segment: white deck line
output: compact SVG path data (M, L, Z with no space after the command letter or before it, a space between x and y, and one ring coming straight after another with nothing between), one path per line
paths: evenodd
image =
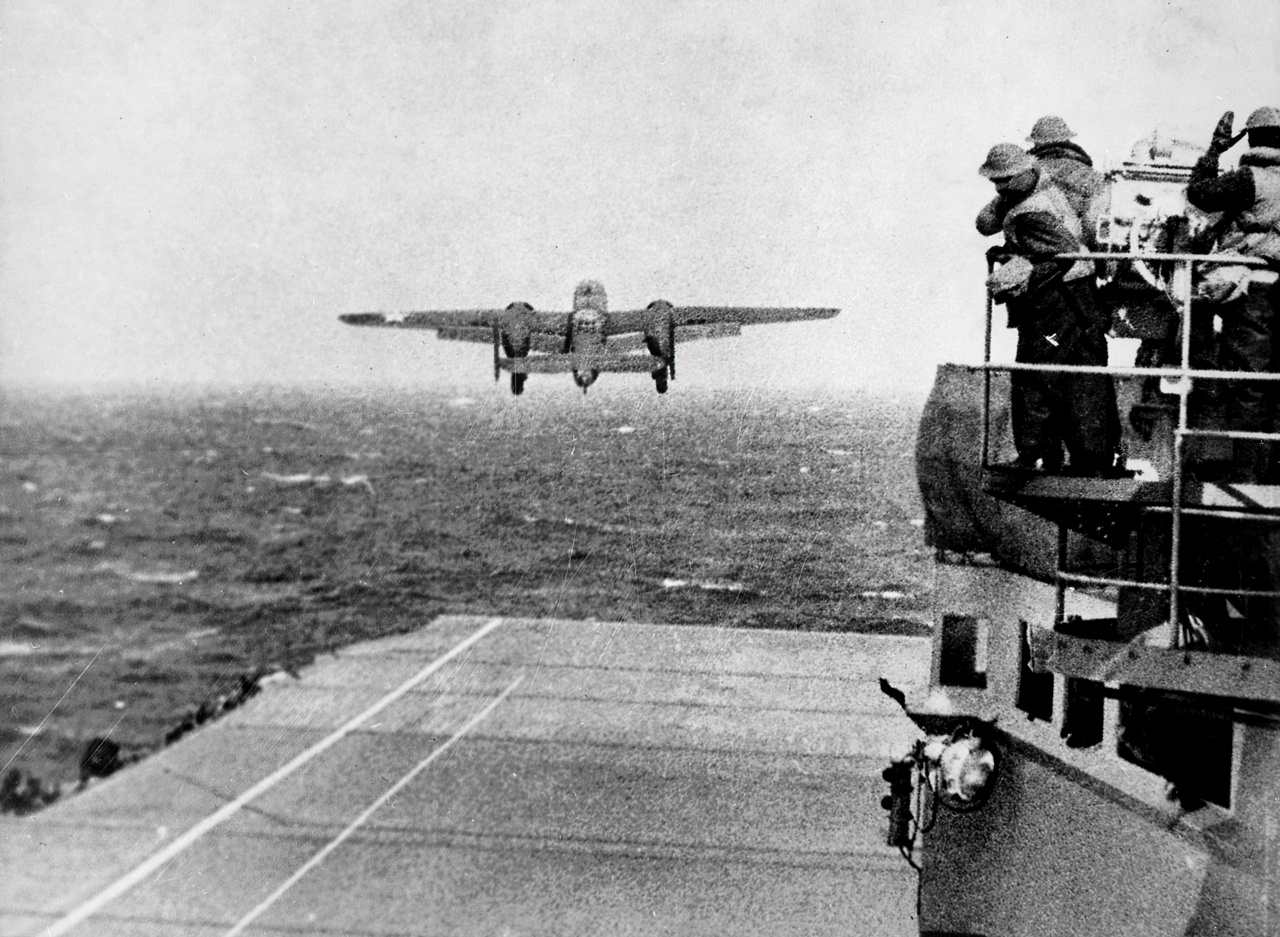
M378 798L349 824L343 831L320 850L265 899L226 932L225 937L235 937L267 910L309 871L317 866L345 840L357 830L372 814L401 790L464 735L487 717L525 678L522 674L461 727L445 742L438 747Z
M351 720L194 826L171 843L99 893L55 922L42 933L42 937L54 937L64 934L134 887L248 804L317 756L336 744L370 718L402 697L448 662L481 640L504 622L504 618L493 618L472 634Z

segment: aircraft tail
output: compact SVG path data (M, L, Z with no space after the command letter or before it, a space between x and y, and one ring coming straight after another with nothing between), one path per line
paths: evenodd
M664 358L650 355L623 355L619 356L570 354L564 355L533 356L516 358L504 358L499 361L499 367L514 374L532 374L565 373L577 371L648 373L664 367Z

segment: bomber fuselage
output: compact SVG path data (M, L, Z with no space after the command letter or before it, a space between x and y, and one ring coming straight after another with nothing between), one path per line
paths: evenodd
M570 350L576 354L604 356L606 348L607 295L602 283L592 280L587 280L580 283L575 289L570 330ZM584 390L596 381L600 372L594 369L573 370L574 382Z

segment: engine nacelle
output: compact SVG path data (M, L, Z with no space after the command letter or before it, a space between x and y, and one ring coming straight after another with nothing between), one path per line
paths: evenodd
M507 306L502 317L502 324L499 331L499 336L503 351L509 357L525 357L530 350L533 328L533 306L524 302L513 302Z
M493 326L493 364L495 381L499 380L501 369L501 354L505 353L508 359L527 357L532 342L533 326L532 318L533 308L530 304L523 302L513 302L506 307L501 318L501 324ZM527 375L513 372L510 379L512 393L519 396L522 392Z
M663 373L662 385L665 390L665 378L675 379L675 348L676 344L674 310L672 304L661 299L650 303L646 308L645 335L645 342L650 354L663 358L666 363Z

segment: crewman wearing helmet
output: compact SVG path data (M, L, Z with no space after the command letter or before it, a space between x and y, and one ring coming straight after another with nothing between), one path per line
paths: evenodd
M992 147L978 172L996 186L997 198L979 214L978 227L983 234L992 214L999 219L1006 243L987 254L999 263L988 282L994 301L1006 304L1009 326L1018 330L1017 362L1033 364L1106 365L1108 320L1096 301L1093 263L1086 261L1059 261L1056 254L1082 251L1080 220L1063 193L1037 165L1033 157L1016 144L1006 143ZM1070 459L1070 475L1103 476L1113 474L1119 442L1119 424L1112 381L1106 375L1016 371L1011 376L1013 431L1019 469L1054 472L1062 470L1064 443Z
M1189 202L1204 211L1223 213L1217 250L1266 260L1267 269L1230 267L1209 271L1199 295L1216 303L1216 310L1222 321L1219 356L1221 369L1256 373L1280 370L1280 352L1276 340L1277 318L1280 314L1280 160L1280 107L1263 107L1251 113L1241 134L1233 134L1234 113L1228 111L1220 120L1206 154L1196 163L1186 192ZM1228 428L1247 431L1280 431L1280 390L1274 382L1234 381L1221 392ZM1237 440L1230 481L1280 483L1280 472L1271 443L1259 440ZM1220 174L1219 157L1247 134L1250 149L1239 159L1239 168Z
M1036 121L1027 140L1032 145L1028 152L1036 159L1037 163L1063 191L1072 207L1082 221L1082 239L1091 250L1096 246L1097 226L1105 183L1104 176L1093 168L1093 160L1086 151L1070 139L1076 135L1061 117L1045 116Z
M1096 248L1098 223L1106 190L1104 177L1094 169L1092 159L1086 151L1070 139L1076 135L1061 117L1045 116L1036 121L1027 140L1032 145L1028 152L1036 163L1063 192L1072 209L1081 220L1081 240L1089 250ZM980 232L987 235L999 233L1002 221L998 216L1000 202L998 197L980 214L978 225Z
M1260 107L1248 117L1244 132L1234 134L1234 114L1227 111L1219 121L1206 154L1195 164L1186 194L1190 203L1207 212L1221 212L1217 251L1266 260L1267 267L1219 267L1207 273L1197 289L1203 301L1211 303L1222 323L1219 347L1219 366L1224 370L1257 373L1280 371L1280 342L1276 335L1280 317L1280 107ZM1203 574L1197 577L1196 554L1189 556L1189 575L1206 580L1221 573L1247 590L1269 592L1280 589L1280 525L1265 524L1243 533L1197 535L1200 542L1211 545L1214 556L1200 557ZM1221 387L1219 400L1226 428L1254 432L1280 432L1280 385L1274 382L1232 381ZM1280 599L1233 598L1234 626L1243 626L1243 651L1280 659ZM1236 439L1227 480L1280 484L1280 445L1264 439ZM1219 173L1219 157L1246 135L1250 146L1235 170ZM1210 621L1210 632L1226 615Z

